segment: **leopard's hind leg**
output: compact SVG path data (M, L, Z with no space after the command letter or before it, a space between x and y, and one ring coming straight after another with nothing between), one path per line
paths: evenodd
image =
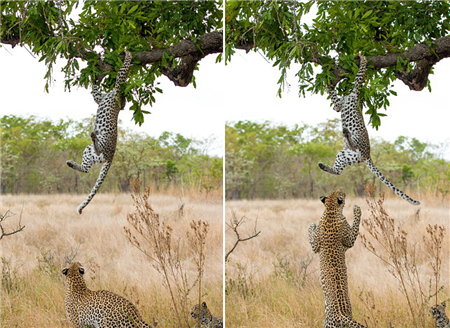
M66 164L73 169L77 170L81 172L87 173L89 172L92 165L101 163L105 162L105 160L103 154L97 155L94 149L94 145L90 145L85 148L85 149L83 153L83 156L81 165L77 164L77 163L70 160L67 161Z
M346 166L357 164L361 162L361 154L359 150L354 151L350 149L346 148L338 152L333 168L330 166L322 162L319 162L318 165L322 170L332 174L340 175Z

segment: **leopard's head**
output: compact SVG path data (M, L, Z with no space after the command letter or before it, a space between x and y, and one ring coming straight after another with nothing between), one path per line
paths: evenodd
M430 311L433 316L436 320L438 320L445 317L446 316L445 311L446 305L445 301L442 303L431 307Z
M211 315L211 314L206 304L206 302L202 302L200 306L197 304L192 308L190 316L196 319L200 316L201 319L209 318Z
M327 196L321 196L320 199L325 206L327 210L336 211L340 211L341 213L343 209L345 204L345 199L346 195L342 190L338 189L338 190L332 192Z

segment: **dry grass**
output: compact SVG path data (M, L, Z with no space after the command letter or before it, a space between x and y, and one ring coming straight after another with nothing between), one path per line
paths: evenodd
M2 195L2 211L10 210L14 213L20 213L23 207L22 223L26 228L16 235L5 237L1 242L2 256L6 261L2 267L1 327L69 327L65 314L64 305L65 284L61 270L65 265L66 260L71 258L82 263L87 271L85 276L89 289L107 289L126 297L136 305L147 322L151 322L152 315L159 322L158 327L174 327L176 322L170 297L162 285L162 278L139 250L132 246L126 237L123 227L128 225L127 214L133 211L133 204L130 194L98 194L81 215L77 215L76 208L83 199L85 195ZM223 275L222 197L218 195L205 197L199 194L169 195L154 194L149 198L154 209L168 220L173 228L174 237L185 238L191 221L200 219L209 223L210 227L206 242L206 256L203 291L204 299L214 313L221 314L223 303L222 283ZM194 260L188 263L188 273L195 276L198 272ZM14 227L16 219L12 216L5 224L5 228ZM183 211L184 215L180 217L179 206L185 203ZM193 298L192 305L197 301Z
M320 200L279 200L275 201L230 201L226 203L226 221L230 219L232 209L238 218L245 215L248 219L258 218L258 230L262 231L258 237L240 244L230 256L226 268L226 322L228 327L323 327L324 305L318 270L319 262L318 256L313 254L308 242L307 229L311 223L318 223L324 208ZM407 302L398 287L398 283L388 271L388 267L366 249L365 250L359 236L354 247L346 252L350 294L355 320L374 328L373 322L377 319L379 323L376 327L389 327L389 321L396 328L413 326L409 315ZM417 208L396 197L385 200L385 207L389 214L408 232L408 240L412 243L423 243L422 236L426 235L427 226L437 224L446 227L447 234L444 239L442 259L441 284L445 287L439 296L440 300L449 299L449 204L425 197L421 199L419 220L415 219ZM363 212L363 220L369 216L368 207L364 199L350 199L346 200L344 214L351 223L353 219L352 205L359 205ZM424 252L419 258L419 269L428 289L429 283L433 278L433 271L429 260ZM226 251L232 247L236 236L229 228L226 232ZM241 237L252 233L254 225L250 222L240 228ZM427 327L435 327L431 315L427 320ZM368 234L362 226L360 232Z

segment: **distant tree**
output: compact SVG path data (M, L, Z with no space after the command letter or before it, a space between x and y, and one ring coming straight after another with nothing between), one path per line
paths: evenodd
M335 188L341 188L351 195L364 196L364 186L368 183L379 183L381 188L387 188L373 174L363 166L352 166L348 168L347 179L343 180L334 175L324 175L316 164L318 158L330 163L335 160L335 155L343 146L338 119L333 119L314 126L303 125L290 128L286 126L245 121L227 123L225 131L226 148L226 199L238 199L269 198L273 199L294 198L316 198ZM421 192L428 192L443 199L450 193L450 162L439 158L440 147L431 145L410 137L400 137L393 143L376 138L371 140L372 156L393 183L404 188L416 188Z
M306 91L323 94L328 83L336 87L339 94L349 93L359 65L358 53L368 57L367 84L363 89L361 96L368 108L365 113L370 115L370 122L375 127L380 126L380 117L386 115L378 112L380 108L389 106L388 96L395 93L392 82L398 78L412 90L419 91L426 87L431 89L428 77L433 71L434 65L444 58L450 57L450 1L418 1L227 1L225 9L226 41L225 55L227 62L237 49L260 51L281 70L279 96L284 86L287 72L293 63L303 64L297 73L299 80L299 94L304 96ZM304 17L314 5L318 10L311 26L304 24ZM321 66L322 70L314 70L313 66Z
M66 169L65 160L80 156L86 145L90 143L89 128L90 124L86 124L92 117L79 122L71 120L54 122L33 116L25 118L9 115L0 117L0 150L2 155L0 163L1 180L0 189L3 193L40 193L84 192L90 188L97 178L96 174L81 176L73 171ZM201 191L222 190L222 158L214 157L207 154L201 154L196 145L201 143L178 134L165 132L158 138L151 137L143 133L137 133L120 129L114 165L111 169L111 178L104 187L106 191L130 191L130 179L140 179L144 186L154 187L158 190L169 187L178 187L183 186Z
M1 165L2 169L2 190L6 192L28 192L39 189L43 192L48 192L50 187L49 182L55 179L56 170L51 169L53 162L58 155L56 150L53 146L62 138L67 135L67 130L70 123L61 121L54 123L49 120L39 120L34 116L24 118L11 115L0 117L2 161ZM39 173L46 172L45 176Z
M134 120L140 124L144 121L143 113L149 113L141 108L155 101L154 94L163 92L156 84L155 79L162 74L166 76L177 86L186 86L193 81L193 74L199 61L208 55L222 52L222 11L220 1L179 1L175 2L157 1L83 1L59 0L61 1L1 1L1 24L0 43L26 47L47 64L47 91L54 63L59 57L64 58L67 62L63 69L65 76L65 86L69 89L73 86L81 86L89 89L93 83L101 84L101 88L109 91L113 87L116 74L122 64L123 50L127 49L133 53L134 64L125 87L123 101L132 102L131 108L134 112ZM76 16L78 6L83 6L77 20Z

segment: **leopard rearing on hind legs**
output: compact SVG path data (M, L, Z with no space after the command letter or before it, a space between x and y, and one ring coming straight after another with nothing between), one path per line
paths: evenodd
M323 328L339 328L343 327L354 328L367 328L353 319L348 287L348 279L345 255L347 250L353 247L358 236L361 219L361 211L360 207L355 205L353 209L354 215L354 219L352 225L350 226L343 214L346 194L341 190L335 190L327 196L322 196L320 199L325 206L325 210L319 222L318 226L314 223L309 226L308 233L308 238L311 246L314 253L318 253L320 262L320 278L324 294L325 304L325 315Z
M338 97L333 89L329 85L329 93L334 106L334 110L341 113L342 126L345 148L338 153L333 167L319 161L318 165L322 170L332 174L340 175L345 167L363 162L367 165L371 172L385 184L395 193L413 205L419 205L419 202L411 198L391 183L377 168L373 163L370 154L370 143L368 133L364 123L363 117L358 105L359 101L359 90L362 86L367 65L367 60L365 56L360 56L360 66L354 82L354 88L350 94L341 98Z
M116 82L113 90L108 93L100 93L96 85L93 86L92 94L95 102L99 105L98 108L93 131L91 132L92 145L88 145L84 151L81 165L69 160L66 162L68 166L78 171L88 173L93 164L104 163L102 167L98 178L92 190L85 200L77 209L78 213L81 214L83 209L88 205L101 186L112 163L116 148L117 138L117 131L118 115L121 108L120 103L120 84L124 82L131 64L132 56L131 52L125 51L125 59L123 65L117 74Z

